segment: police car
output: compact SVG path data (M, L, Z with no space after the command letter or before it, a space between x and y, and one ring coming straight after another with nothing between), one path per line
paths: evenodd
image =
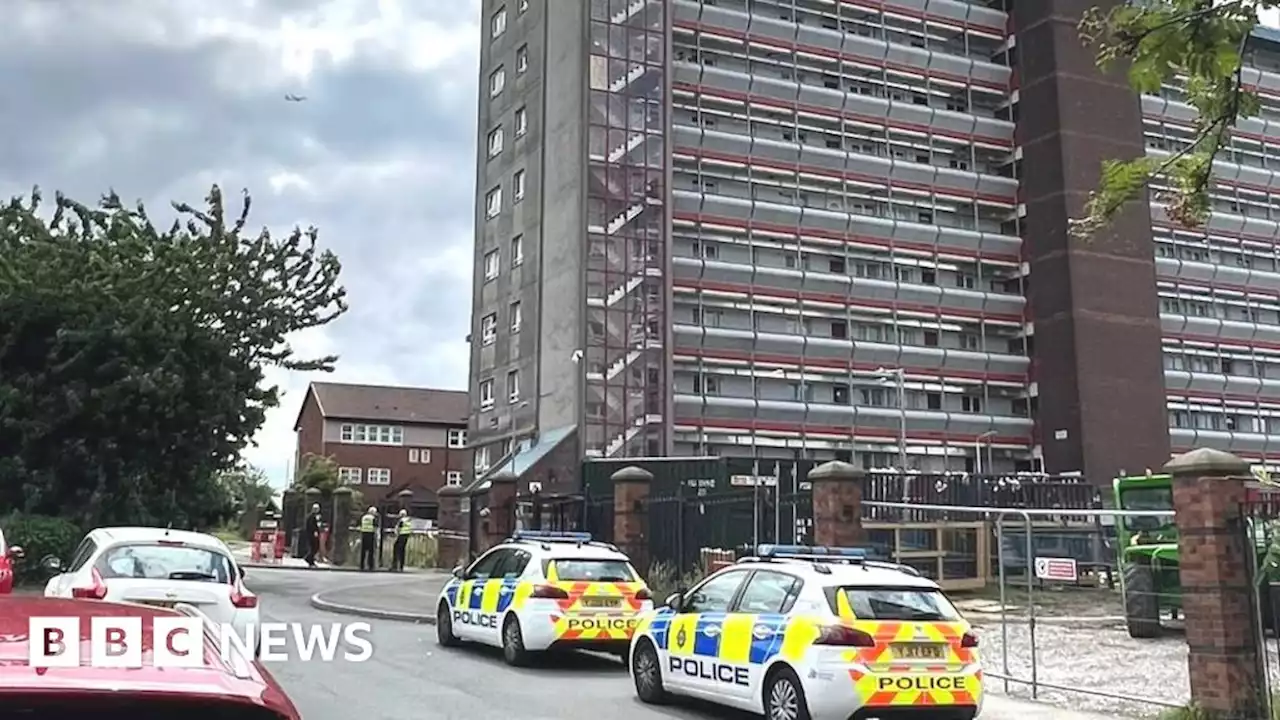
M437 639L442 646L454 646L466 641L502 647L505 660L512 665L525 664L533 653L550 649L581 649L611 652L626 660L632 636L642 613L653 610L652 594L625 554L610 544L593 541L588 533L520 532L487 552L466 569L454 569L454 577L444 588L437 602Z
M686 593L672 594L662 606L642 619L632 641L630 670L638 697L645 703L660 704L676 693L763 714L771 720L842 720L914 715L916 710L932 720L972 720L982 708L982 674L975 635L937 584L908 567L869 559L864 549L761 545L755 554L713 574Z

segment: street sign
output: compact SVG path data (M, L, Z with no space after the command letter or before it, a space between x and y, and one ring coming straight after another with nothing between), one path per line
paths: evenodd
M1078 580L1077 560L1069 558L1036 557L1034 563L1036 577L1043 580L1074 582Z
M777 476L747 475L734 475L730 477L730 485L738 487L745 486L749 487L756 486L775 487L777 484Z

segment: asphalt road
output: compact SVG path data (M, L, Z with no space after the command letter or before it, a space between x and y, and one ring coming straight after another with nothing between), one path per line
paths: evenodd
M636 700L626 671L616 659L582 653L573 654L545 667L516 670L505 665L498 653L479 648L438 649L433 626L338 616L312 609L307 601L314 592L360 582L354 574L290 570L250 570L246 582L260 597L263 621L315 623L368 622L372 627L373 658L362 663L291 660L267 665L307 720L402 720L407 717L428 717L441 720L507 720L516 717L526 720L597 720L605 713L613 720L655 720L659 718L737 719L745 715L712 707L649 708Z
M715 706L682 701L675 706L658 708L643 705L635 698L628 674L615 658L583 653L548 659L536 668L515 669L505 665L497 651L471 646L454 649L438 648L433 625L335 615L312 608L308 599L317 592L352 586L361 582L394 583L397 577L383 574L366 579L355 573L297 570L249 570L246 583L261 598L262 621L289 622L330 626L335 623L366 622L371 626L372 657L366 662L300 660L267 664L307 720L403 720L407 717L426 717L435 720L598 720L603 714L611 720L658 720L664 718L686 718L692 720L741 720L751 716ZM1069 710L1072 704L1057 707L999 696L989 692L982 720L1117 720L1121 712L1097 715Z

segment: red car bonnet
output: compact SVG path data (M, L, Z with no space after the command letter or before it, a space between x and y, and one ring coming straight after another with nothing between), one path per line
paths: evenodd
M97 601L9 595L0 597L0 707L7 709L29 707L44 710L101 709L106 702L109 708L150 711L153 706L191 708L243 708L246 720L261 718L276 720L301 720L301 716L278 683L258 662L251 663L249 672L238 674L221 656L214 639L206 638L205 665L197 668L148 667L153 639L150 628L152 618L180 615L178 611ZM88 665L91 618L95 617L140 617L143 623L143 666L139 668L107 668ZM29 618L42 616L79 617L81 622L82 664L74 668L32 668L29 661Z

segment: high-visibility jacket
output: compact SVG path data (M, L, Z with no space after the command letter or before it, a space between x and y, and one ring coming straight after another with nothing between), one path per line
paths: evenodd
M404 517L399 520L397 527L397 533L402 536L410 535L412 532L412 523L409 517Z
M360 532L365 533L371 533L375 532L376 526L375 516L370 513L366 513L361 517L360 524Z

